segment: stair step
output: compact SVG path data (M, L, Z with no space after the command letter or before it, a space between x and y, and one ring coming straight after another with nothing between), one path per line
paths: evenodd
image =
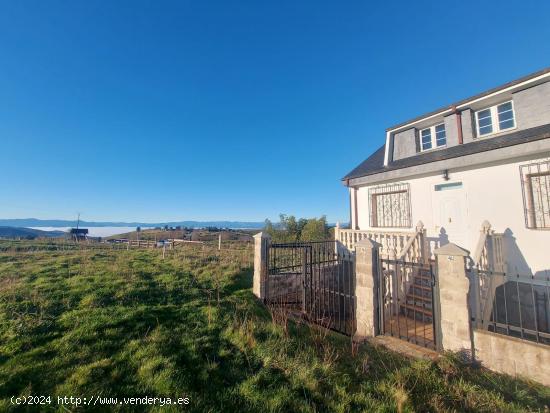
M432 288L430 284L430 286L418 284L413 284L409 287L412 288L418 288L426 291L430 291L431 293Z
M417 287L424 287L431 288L431 282L430 282L427 280L416 280L411 284L411 288L412 286Z
M432 316L433 313L431 309L427 309L413 305L403 303L402 302L401 307L404 308L421 313L425 314L426 315Z
M418 295L410 292L406 294L407 301L410 298L414 300L420 300L428 302L432 303L431 302L432 300L431 296L426 296Z
M433 303L420 301L411 300L406 300L405 302L407 305L415 307L418 311L419 309L433 311L432 304Z

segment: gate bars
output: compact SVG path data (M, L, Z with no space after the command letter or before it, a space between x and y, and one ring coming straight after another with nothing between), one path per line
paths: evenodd
M276 305L286 306L292 309L301 311L302 315L309 321L348 335L353 335L356 329L355 304L355 268L353 255L345 250L339 250L337 241L325 241L273 244L268 249L267 261L268 265L266 302Z
M480 304L474 317L478 328L501 334L519 338L543 344L550 345L550 276L536 276L513 274L482 269L477 267L471 267L469 272L474 281L476 298Z
M437 350L439 341L437 338L438 332L436 328L436 317L434 301L434 287L436 283L436 278L431 264L427 264L388 259L381 259L381 269L379 273L379 324L381 333L402 339L418 345Z

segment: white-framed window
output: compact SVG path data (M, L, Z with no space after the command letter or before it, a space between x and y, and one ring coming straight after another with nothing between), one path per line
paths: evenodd
M508 101L476 112L476 123L478 136L486 136L498 133L506 130L515 128L515 115L513 101Z
M446 134L444 122L440 124L436 125L420 130L420 147L421 151L429 150L433 148L445 146L446 144Z
M410 190L408 183L399 183L369 188L370 208L370 227L376 227L411 228Z

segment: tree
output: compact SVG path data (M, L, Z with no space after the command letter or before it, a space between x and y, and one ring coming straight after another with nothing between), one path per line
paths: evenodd
M328 229L325 216L320 217L322 218L316 219L308 219L301 233L300 241L319 241L328 239L329 235Z
M293 215L286 216L285 214L280 214L280 222L283 229L286 233L285 235L289 242L297 242L300 238L300 233L298 223Z
M325 240L330 238L325 216L318 219L315 218L309 219L302 218L298 220L292 215L280 214L280 222L278 225L274 226L268 218L265 221L264 231L270 235L272 239L272 241L277 243L284 242L313 241Z
M263 231L270 235L273 238L275 235L275 230L273 226L273 225L269 219L265 219L264 227Z

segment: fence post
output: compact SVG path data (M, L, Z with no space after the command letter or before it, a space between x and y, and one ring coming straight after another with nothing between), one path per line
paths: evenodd
M307 310L306 303L306 284L308 280L307 279L307 252L308 252L307 248L302 248L302 279L301 288L302 311L305 315Z
M466 271L466 260L469 255L468 251L454 244L450 243L433 251L436 257L436 276L438 288L434 288L434 318L440 322L435 325L436 341L440 349L453 351L462 353L468 359L472 359L472 336L468 304L469 280Z
M267 273L268 265L267 261L268 255L268 250L271 243L271 239L270 235L264 232L254 235L254 265L253 288L253 292L259 299L264 300L267 298Z
M356 314L357 328L354 339L360 340L375 336L379 332L378 319L378 296L377 292L378 284L378 274L380 267L380 249L381 245L365 237L364 239L356 243L356 264L355 273L356 281L355 285L356 305Z

